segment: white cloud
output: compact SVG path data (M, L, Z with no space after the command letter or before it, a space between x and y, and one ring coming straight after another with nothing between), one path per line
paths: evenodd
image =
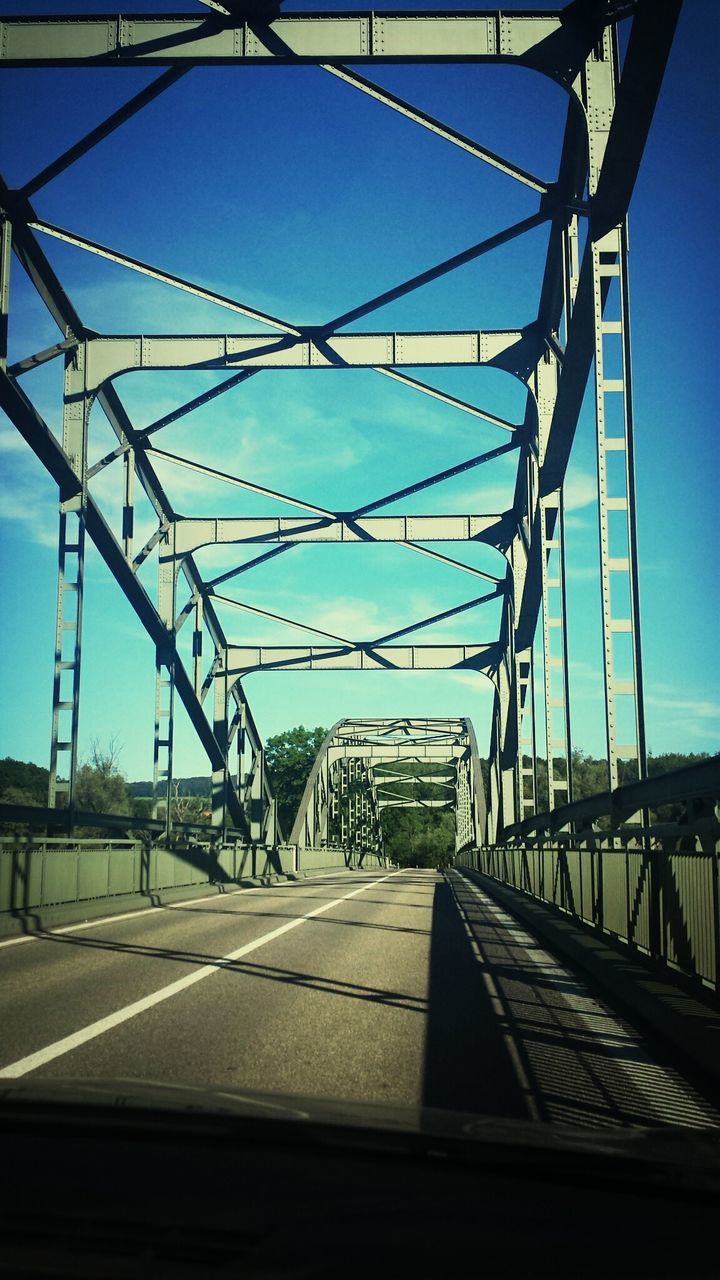
M709 720L716 721L720 734L720 703L707 698L679 697L675 694L669 693L647 693L646 702L650 705L680 715L701 720Z
M311 622L322 630L327 631L351 640L370 639L386 630L391 630L394 624L387 615L383 615L377 603L373 601L347 597L335 597L329 601L313 601L311 605L305 604L302 620Z
M575 565L571 566L566 566L566 578L581 581L599 581L600 572L599 565L586 565L584 566Z
M32 542L44 546L57 546L58 528L57 503L57 488L27 445L18 435L22 448L16 450L12 444L5 452L6 458L4 469L0 518L19 524Z
M0 422L0 453L27 453L29 447L27 443L17 430L16 430L8 423L4 422Z
M58 543L58 517L51 504L39 500L36 493L16 487L12 493L6 492L3 497L0 518L20 524L33 542L42 546L56 548Z
M569 511L574 511L597 502L597 482L595 476L589 473L577 471L571 471L566 478L563 492L565 509Z
M448 676L454 683L468 687L478 693L485 695L493 693L493 686L488 676L482 672L459 671L461 672L449 671Z

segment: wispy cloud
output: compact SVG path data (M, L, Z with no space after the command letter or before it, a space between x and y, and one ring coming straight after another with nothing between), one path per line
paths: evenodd
M646 696L646 702L650 705L682 716L704 721L710 720L716 722L720 736L720 703L709 698L685 697L669 692L649 692Z
M597 482L595 476L590 473L578 471L571 471L567 476L564 488L564 503L566 511L575 511L590 505L597 501Z
M21 435L8 422L0 421L0 453L11 454L28 454L28 445Z
M599 565L594 565L570 565L566 566L566 578L579 581L599 581L600 573Z
M449 678L456 684L470 688L475 692L488 697L492 697L493 693L493 686L488 676L482 672L458 671L450 671Z
M17 435L21 448L17 449L8 431L3 429L1 450L5 457L0 518L22 526L25 534L34 543L44 546L57 546L57 490L23 440Z

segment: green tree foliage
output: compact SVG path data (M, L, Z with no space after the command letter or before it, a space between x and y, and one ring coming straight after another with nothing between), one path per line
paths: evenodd
M118 767L120 749L115 738L111 738L107 748L103 748L97 739L92 744L90 760L79 767L76 774L75 803L78 810L96 813L115 814L125 814L131 811L126 782Z
M181 797L201 798L205 802L211 791L211 779L209 775L194 776L174 779L173 784L174 793ZM133 796L142 797L153 796L153 784L152 779L127 783L128 792Z
M392 779L385 788L395 796L405 796L419 803L414 807L386 807L381 810L384 852L389 859L401 866L443 867L452 863L455 847L455 814L438 808L424 807L422 802L432 800L447 800L450 794L442 782L447 783L452 774L446 763L415 760L400 760L391 764L377 766L375 773L376 782L382 790L384 775Z
M305 785L321 745L327 735L328 729L318 726L310 730L301 725L268 739L265 748L265 760L277 800L280 824L285 835L289 836L300 802Z
M47 806L49 771L32 763L19 761L6 756L0 763L0 803L31 805L43 807Z
M441 867L449 865L453 859L455 847L455 818L452 812L418 807L414 808L387 808L382 811L382 824L384 852L390 860L400 866Z

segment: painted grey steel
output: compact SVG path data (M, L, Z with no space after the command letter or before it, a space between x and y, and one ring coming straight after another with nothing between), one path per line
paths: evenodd
M484 835L486 819L484 784L474 731L470 720L400 719L346 719L335 724L327 734L305 786L289 841L300 849L337 842L349 852L383 854L381 813L386 809L397 807L421 807L451 809L456 815L456 851L476 847ZM434 760L448 765L441 773L423 771L423 761ZM405 774L393 764L398 760L421 768ZM429 797L414 790L418 783L435 788Z
M488 832L491 841L546 802L537 791L538 724L544 724L551 807L572 799L570 703L562 487L585 388L593 371L597 413L598 504L609 784L616 786L622 762L632 761L641 779L645 769L634 484L626 213L679 11L679 0L579 1L563 10L506 14L499 11L325 14L283 13L270 23L209 10L207 14L16 16L0 21L0 67L63 66L164 67L157 78L17 190L0 185L0 394L5 411L60 485L60 522L57 635L51 756L51 797L72 807L80 706L83 562L86 534L94 541L153 639L156 663L155 798L171 811L174 699L180 696L212 763L215 829L241 826L252 841L274 842L280 837L260 739L240 679L248 670L466 668L483 671L494 684ZM538 194L538 212L318 326L304 328L38 217L29 198L195 66L283 66L309 62L506 175ZM268 370L366 368L508 431L508 443L349 512L333 512L160 449L151 441L164 427ZM308 647L250 646L225 635L213 601L250 607L218 592L220 587L301 543L387 541L489 581L490 591L370 641L326 635L308 622L264 614L335 643ZM356 67L409 62L502 62L548 75L568 93L569 106L557 181L545 182L380 86ZM518 329L342 333L343 327L541 225L548 228L548 249L538 312ZM59 240L272 327L276 335L100 335L88 332L41 249L42 237ZM496 514L383 517L378 509L514 449L519 455L513 508ZM304 510L307 516L199 520L180 518L154 471L153 455ZM151 369L187 370L201 367L228 371L224 382L137 431L123 405L113 379ZM511 423L426 384L403 368L483 365L495 366L522 382L527 395L524 422ZM11 248L60 329L59 340L5 368ZM483 644L422 645L413 634L433 622L474 610L498 597L503 607L498 637ZM54 439L21 387L24 373L62 355L66 371L62 448ZM87 488L94 475L114 465L122 471L123 518L119 538L112 533ZM205 581L193 558L199 547L219 543L258 544L256 557ZM501 556L496 577L422 543L484 541ZM87 461L91 406L99 403L118 444L91 469ZM158 530L139 551L133 537L136 483L157 514ZM159 561L157 602L139 585L136 569L152 555ZM186 671L177 652L177 634L192 619L193 671ZM621 493L608 488L608 458L617 452L625 463ZM536 628L542 611L543 680L535 682ZM613 585L626 583L630 614L615 613ZM619 73L617 25L630 28L621 78ZM611 345L620 350L620 376L605 374ZM343 785L354 787L357 759L343 773ZM611 554L617 526L624 551ZM66 797L60 794L59 772L69 777ZM631 731L618 730L620 708Z
M604 10L594 4L585 5L584 21L563 22L561 11L512 14L486 11L451 14L440 12L317 14L283 14L267 25L259 20L251 24L214 14L186 16L144 15L107 15L49 18L9 18L0 23L0 60L9 66L36 65L165 65L195 63L327 63L350 62L354 64L394 62L512 61L560 77L570 84L577 77L605 19L628 8L619 0Z
M705 993L718 991L720 963L720 755L696 765L619 788L526 820L505 831L503 843L468 852L463 861L491 876L555 906L663 966L696 982ZM636 814L667 805L673 808L661 812L649 827L638 826Z

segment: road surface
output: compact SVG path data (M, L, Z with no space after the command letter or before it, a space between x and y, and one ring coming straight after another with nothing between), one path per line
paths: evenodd
M484 893L457 872L410 870L343 872L137 912L0 942L0 1078L127 1078L436 1107L594 1127L670 1124L719 1125L720 1117L682 1076Z

